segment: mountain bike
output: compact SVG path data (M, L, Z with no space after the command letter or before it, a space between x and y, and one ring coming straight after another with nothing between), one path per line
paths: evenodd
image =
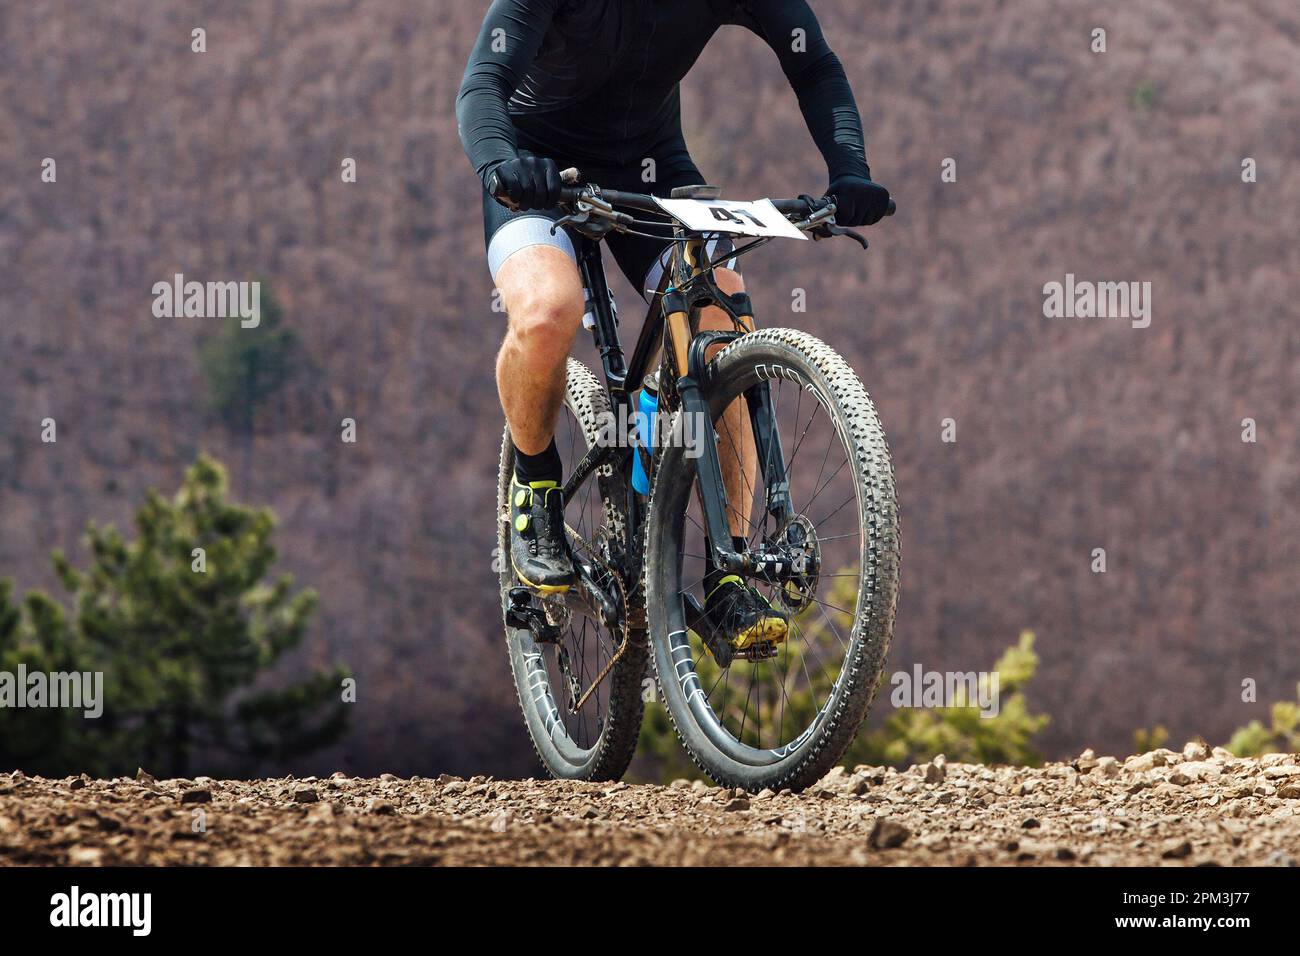
M538 594L520 585L507 560L499 578L512 675L529 734L545 770L559 779L612 780L624 774L634 754L647 700L661 698L682 746L699 767L721 786L799 790L820 779L842 756L860 728L880 680L893 629L899 584L900 544L894 468L873 402L850 366L826 344L797 328L756 329L750 297L720 290L713 270L776 239L866 238L836 224L834 197L731 203L710 186L685 187L665 199L577 184L576 170L566 170L560 221L573 238L603 380L572 358L556 439L565 465L566 530L578 582L564 594ZM671 261L629 359L619 341L617 311L603 269L599 242L613 230L672 238ZM786 637L735 649L709 625L702 582L716 568L741 577L790 617ZM513 449L507 427L500 459L498 505L500 554L507 554ZM709 305L724 310L732 330L699 330L699 312ZM734 454L742 489L729 498L722 466ZM645 410L646 387L658 390L652 428ZM733 514L743 518L743 549L734 540ZM710 257L711 242L727 238L732 248Z

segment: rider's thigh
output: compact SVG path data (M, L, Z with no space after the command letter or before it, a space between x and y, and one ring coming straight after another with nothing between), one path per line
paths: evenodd
M511 330L517 333L528 334L532 333L573 334L581 321L584 303L583 287L575 262L563 251L551 245L536 245L522 248L510 255L497 269L496 282L508 314Z

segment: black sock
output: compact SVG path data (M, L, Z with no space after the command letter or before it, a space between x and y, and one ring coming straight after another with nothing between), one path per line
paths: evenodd
M523 453L515 445L515 476L520 483L527 484L533 482L550 480L559 483L562 477L562 463L553 438L547 448L539 454L531 455Z
M706 538L706 575L704 581L704 589L706 597L713 592L724 577L729 573L717 567L713 560L711 546ZM738 552L744 552L748 547L747 539L741 536L732 535L732 549Z

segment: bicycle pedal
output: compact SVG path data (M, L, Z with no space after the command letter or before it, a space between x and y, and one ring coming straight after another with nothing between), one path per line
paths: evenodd
M559 644L561 635L560 628L550 623L546 618L545 612L532 604L533 592L525 587L514 587L509 590L505 617L507 626L518 629L529 631L538 643Z
M750 645L744 649L733 652L737 655L752 663L773 658L778 655L778 643L768 640L763 640Z

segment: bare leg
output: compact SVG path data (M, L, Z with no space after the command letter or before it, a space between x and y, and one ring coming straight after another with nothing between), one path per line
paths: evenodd
M498 269L497 282L509 315L508 331L498 356L496 371L499 395L515 446L526 454L541 454L551 441L565 386L565 364L583 313L583 290L576 266L563 251L547 246L533 246L517 251ZM733 536L749 535L757 464L748 410L742 398L729 405L718 425L720 463L730 505L728 519ZM732 329L732 322L723 310L711 306L701 312L700 329ZM719 287L728 294L744 291L743 280L736 272L719 268L714 274Z
M747 537L752 529L751 519L755 490L757 459L747 405L743 398L737 398L725 411L717 426L720 464L729 504L728 521L732 535ZM710 307L701 311L700 328L730 330L734 327L728 315L720 308ZM722 291L732 295L744 290L743 278L732 270L717 268L715 272L715 280ZM715 346L706 356L710 358L723 346Z
M509 257L498 270L496 281L507 309L508 329L497 358L496 373L499 396L515 447L524 454L541 454L552 439L566 384L566 361L584 312L584 293L575 263L561 250L550 246L538 245L523 248Z

